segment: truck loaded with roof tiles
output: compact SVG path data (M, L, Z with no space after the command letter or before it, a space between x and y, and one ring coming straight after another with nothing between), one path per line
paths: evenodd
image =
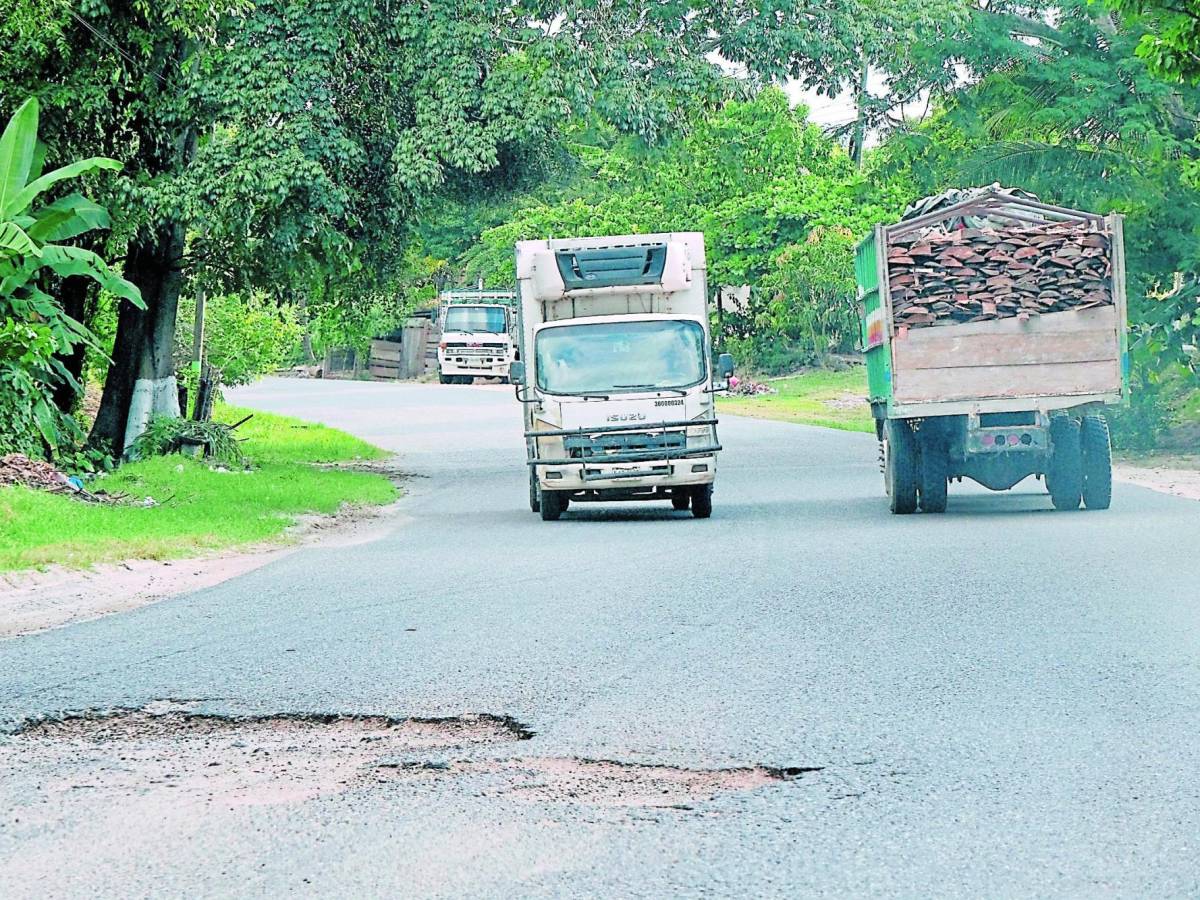
M1057 509L1107 509L1111 498L1111 451L1104 409L1123 400L1129 386L1122 219L1044 204L1029 195L993 187L929 199L891 226L879 226L856 247L856 264L871 403L892 512L945 512L949 482L969 478L992 490L1008 490L1029 476L1042 479Z

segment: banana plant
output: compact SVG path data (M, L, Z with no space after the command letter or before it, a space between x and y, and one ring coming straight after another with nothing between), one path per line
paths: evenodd
M62 277L81 276L93 279L104 289L144 309L138 288L113 271L101 256L89 250L63 243L94 229L111 227L108 211L77 192L43 203L40 198L52 187L91 171L121 168L116 160L96 156L43 173L44 147L37 139L39 112L37 100L30 98L14 114L0 136L0 324L0 445L0 451L34 448L37 435L52 452L78 433L72 421L58 412L51 399L54 385L64 381L79 391L79 385L59 358L81 343L95 346L95 339L84 325L67 315L58 301L44 290L46 272Z
M63 277L75 275L90 277L110 292L140 306L142 301L136 287L112 271L104 260L92 251L55 242L72 239L92 229L109 227L111 223L107 210L76 192L42 206L33 206L40 196L56 184L99 169L119 169L122 164L110 158L93 157L41 174L45 148L37 139L39 108L35 98L29 98L14 114L0 137L0 297L11 297L20 290L36 291L32 284L42 269L48 269Z

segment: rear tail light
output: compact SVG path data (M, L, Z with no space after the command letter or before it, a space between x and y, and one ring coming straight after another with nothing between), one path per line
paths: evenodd
M446 349L448 345L445 341L439 343L439 349L444 350Z

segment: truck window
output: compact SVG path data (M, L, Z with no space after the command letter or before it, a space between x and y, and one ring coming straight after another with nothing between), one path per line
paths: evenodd
M443 332L475 332L502 333L506 331L506 321L505 310L501 307L450 306L447 310L443 327Z
M537 335L535 352L538 388L548 392L561 394L625 393L694 386L705 379L704 332L699 323L688 321L628 321L558 326L544 329Z

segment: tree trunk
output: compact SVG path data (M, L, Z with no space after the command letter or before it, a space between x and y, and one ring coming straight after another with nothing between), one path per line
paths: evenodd
M859 85L856 95L856 106L857 116L851 141L849 154L856 167L862 168L863 153L867 130L866 123L866 106L868 95L869 64L865 52L863 58Z
M307 290L299 293L299 316L302 329L302 346L306 365L312 365L315 361L307 302Z
M124 300L120 303L116 339L99 412L90 436L90 443L116 455L124 453L141 434L152 415L179 416L173 354L177 307L182 284L180 266L184 245L184 226L169 222L142 231L131 241L124 274L127 279L138 286L147 308L141 311Z
M91 317L89 307L93 292L94 281L82 276L73 276L63 280L57 292L63 310L70 317L87 326ZM82 385L83 374L86 357L86 345L80 343L75 345L68 354L59 356L59 360L71 375ZM56 406L64 413L72 413L81 397L81 393L70 383L63 381L54 389L53 400Z

